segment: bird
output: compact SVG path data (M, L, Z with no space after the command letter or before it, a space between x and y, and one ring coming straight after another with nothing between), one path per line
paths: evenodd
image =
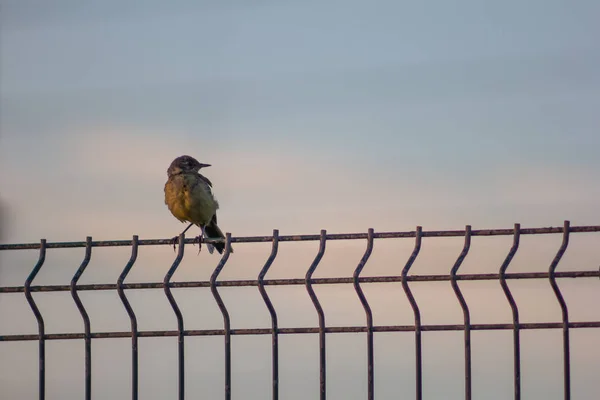
M173 216L183 223L190 222L188 226L182 233L186 232L193 224L201 228L202 234L196 238L201 247L201 237L208 238L226 238L217 224L216 210L220 207L213 193L211 180L199 173L199 169L210 167L212 164L205 164L188 155L182 155L173 160L167 170L168 179L164 186L165 203ZM210 254L213 254L214 248L222 255L226 244L221 242L212 244L206 244ZM177 236L172 240L175 244Z

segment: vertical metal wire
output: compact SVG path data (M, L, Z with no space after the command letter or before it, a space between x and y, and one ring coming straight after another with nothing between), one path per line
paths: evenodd
M178 267L179 266L184 254L185 235L181 233L178 239L178 253L171 267L165 276L163 282L163 286L165 294L176 316L178 328L178 396L179 400L183 400L185 397L185 387L184 338L184 326L182 314L171 291L170 280Z
M469 251L471 242L471 226L467 225L465 228L465 235L464 246L453 267L451 270L451 284L457 298L463 311L464 321L464 337L465 359L465 400L471 400L472 396L471 363L471 336L470 313L467 304L456 280L456 275L460 266L463 262Z
M506 271L514 256L519 247L520 231L520 224L516 223L514 227L513 244L499 271L500 283L512 310L513 320L513 325L514 369L514 400L520 400L521 396L521 384L520 380L521 376L520 371L520 328L518 308L514 299L506 282Z
M73 276L70 285L70 291L73 299L82 317L84 325L85 360L85 400L91 400L91 387L92 383L91 374L91 331L90 320L86 310L77 292L76 285L90 261L92 249L92 240L91 236L86 238L85 256L80 266Z
M409 287L407 279L407 275L409 271L420 251L422 235L422 227L417 225L415 233L415 245L413 251L401 273L402 281L402 286L409 302L413 310L415 321L415 336L416 388L416 400L422 400L422 359L421 320L420 311L415 299Z
M38 391L40 400L45 400L45 327L43 318L35 302L31 293L31 285L36 276L39 272L45 261L46 249L46 239L41 239L39 256L38 261L27 278L24 284L24 294L29 305L34 314L38 324L39 346L39 352L38 356L39 360L38 370L39 374L39 387Z
M223 316L224 324L225 360L225 400L231 400L231 334L230 319L228 311L217 289L217 278L228 259L232 250L231 247L231 233L226 233L226 241L225 250L221 259L210 278L210 285L211 291Z
M258 276L258 288L260 293L271 316L272 332L272 400L278 400L279 396L278 361L278 323L276 311L272 303L264 286L264 279L268 271L277 255L279 238L279 231L276 229L273 230L273 238L271 254L264 265Z
M139 377L138 368L138 338L137 321L136 316L125 294L123 286L125 278L127 277L137 258L138 252L138 236L134 235L132 239L132 252L130 258L119 277L117 281L117 292L129 316L130 320L132 336L132 400L138 400L138 375Z
M549 268L549 280L562 311L563 329L563 363L564 385L564 400L570 400L570 353L569 330L569 323L568 308L560 289L556 281L555 272L556 269L569 244L570 222L568 221L564 221L563 234L563 241L558 251Z
M324 254L326 246L326 230L321 230L320 237L320 243L318 252L313 262L306 273L305 280L305 285L308 293L312 301L318 315L319 331L319 342L320 350L319 354L320 364L320 400L326 400L326 347L325 324L325 318L323 310L312 286L312 276L321 260Z
M373 318L371 309L360 285L359 281L359 277L372 252L373 246L374 231L371 227L368 231L367 243L367 247L363 256L356 268L353 274L353 282L355 290L364 309L366 314L367 336L367 360L368 368L367 372L368 392L368 400L374 400L374 371Z

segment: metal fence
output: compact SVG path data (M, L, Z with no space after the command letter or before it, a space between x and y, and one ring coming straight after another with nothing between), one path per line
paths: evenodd
M324 230L318 235L280 236L275 229L272 236L236 237L227 234L225 250L209 281L170 282L183 257L185 245L194 242L180 234L177 255L162 282L136 283L124 283L137 258L139 246L172 244L172 240L140 240L134 235L132 240L114 241L93 241L89 236L85 242L47 243L44 239L38 244L0 244L0 251L39 249L39 259L22 286L0 287L0 293L23 293L37 321L38 333L0 336L0 341L39 341L39 399L45 399L45 344L47 340L76 339L85 341L85 399L91 399L92 388L91 350L92 340L106 338L131 338L131 399L138 399L138 341L140 337L155 337L174 336L178 337L178 398L183 400L185 391L184 344L185 336L224 336L225 378L224 397L231 400L231 335L272 335L272 399L279 399L279 335L298 334L319 334L320 399L326 399L327 370L326 347L327 334L347 332L364 332L367 338L367 377L368 399L374 399L374 355L373 340L375 332L414 332L416 381L416 399L422 399L422 358L421 333L425 331L464 331L464 376L465 398L472 399L471 350L471 331L476 330L513 330L513 375L514 399L521 399L520 331L534 329L561 329L563 336L563 354L564 398L569 399L571 394L570 351L569 329L600 328L600 321L570 321L568 308L556 278L600 278L600 270L557 272L557 267L569 244L569 238L571 233L600 232L600 226L571 226L566 220L563 227L533 228L522 229L518 223L511 229L472 230L469 225L463 230L441 231L424 231L419 227L409 232L386 232L376 233L371 229L366 233L342 234L328 234ZM561 322L521 323L517 304L506 282L511 279L547 279L553 290L562 312ZM453 325L422 325L419 306L411 290L411 282L449 281L463 312L465 323ZM468 306L457 281L477 281L498 280L512 311L512 324L471 324ZM372 311L360 285L380 282L400 282L414 314L414 325L374 325ZM318 315L318 326L305 328L279 328L277 313L265 288L269 285L304 285ZM272 327L255 329L231 329L228 310L219 293L219 287L235 287L257 286L270 315ZM320 284L352 284L364 309L366 321L365 326L326 326L325 314L312 285ZM79 296L79 291L116 290L131 320L131 330L122 332L91 332L90 319ZM206 287L210 289L223 317L223 329L199 330L184 330L184 317L170 289ZM138 331L136 315L127 298L125 290L163 289L177 319L178 330ZM85 332L46 334L43 317L31 293L69 290L83 320ZM464 247L449 273L444 275L408 275L420 251L422 237L464 237ZM519 247L521 235L536 235L541 234L562 234L563 240L547 272L509 273L508 268ZM474 274L458 274L461 264L469 252L472 236L513 236L513 243L498 273ZM277 255L279 241L320 241L319 249L304 279L264 279ZM414 238L414 248L399 276L360 276L372 252L374 240L385 238ZM312 278L325 252L328 240L366 240L367 246L363 256L351 277L327 278ZM256 279L219 281L219 275L225 266L231 252L231 243L272 242L271 253ZM109 247L114 246L131 246L131 257L115 283L78 285L78 282L90 261L93 247ZM85 248L85 256L69 285L34 286L33 282L43 266L48 248Z

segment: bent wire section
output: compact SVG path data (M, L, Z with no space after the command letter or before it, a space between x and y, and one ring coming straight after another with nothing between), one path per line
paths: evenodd
M366 314L367 336L367 361L368 367L367 372L368 394L368 400L374 400L374 371L373 318L371 309L360 285L359 279L360 275L370 256L373 248L374 231L371 227L368 231L367 243L367 247L363 256L356 268L353 274L353 285Z
M71 281L70 290L72 297L82 317L84 325L85 360L85 400L91 400L91 386L92 382L91 377L91 331L90 320L86 310L77 292L76 285L89 263L91 257L92 247L92 238L87 236L86 240L85 255L83 260L78 269L75 273Z
M320 239L319 250L307 272L305 278L305 285L308 293L312 301L318 315L319 333L319 345L320 349L319 353L320 371L320 400L326 400L326 347L325 324L325 316L321 305L312 286L312 276L321 260L324 254L326 247L326 230L321 230L320 235Z
M47 243L45 238L40 240L40 248L38 261L27 278L24 284L24 294L29 305L34 314L38 324L39 346L39 352L38 356L39 360L39 365L38 369L39 373L39 390L39 400L45 400L45 327L43 318L35 302L31 293L31 284L39 272L45 261Z
M561 308L563 325L563 365L564 387L564 399L566 400L570 399L570 353L569 330L569 323L568 308L560 289L556 281L555 271L569 244L570 221L564 221L563 234L563 241L558 251L549 268L549 280L558 302Z
M451 284L453 289L462 309L464 318L464 336L465 358L465 400L471 400L472 396L471 363L471 333L470 314L468 306L460 289L456 279L456 275L460 266L461 266L469 251L471 243L471 226L467 225L465 228L465 235L464 246L453 267L451 270Z
M417 225L415 233L415 245L412 253L404 267L401 274L402 280L402 286L409 302L413 310L415 322L415 336L416 388L416 400L422 400L422 373L421 324L421 320L420 311L415 299L408 285L407 276L409 271L420 251L422 235L422 227Z
M166 274L163 281L163 286L165 294L176 316L178 328L178 396L179 400L183 400L185 396L184 365L184 328L183 317L174 297L173 297L170 285L170 281L173 275L180 264L184 254L185 237L183 232L178 237L178 251L175 259L171 267Z
M214 298L223 316L224 324L225 359L225 400L231 400L231 334L230 319L228 311L217 289L217 278L228 259L232 250L231 245L231 233L226 233L226 237L225 250L219 263L210 278L210 287Z
M272 400L278 400L279 396L278 359L278 323L276 311L272 303L264 286L264 279L268 271L277 255L279 239L279 231L274 228L273 233L272 249L271 253L260 272L258 276L258 289L269 312L271 317L272 331Z
M518 308L516 303L511 293L506 281L506 271L514 256L519 247L520 231L520 224L516 223L514 226L513 244L499 271L499 277L501 286L509 303L512 310L513 320L513 326L514 370L514 400L520 400L521 396L520 367L520 328Z
M137 321L136 316L124 292L124 281L132 268L137 258L139 241L137 235L134 235L132 239L132 250L130 258L119 277L117 281L117 292L130 318L132 339L132 400L138 400L138 395L138 336Z

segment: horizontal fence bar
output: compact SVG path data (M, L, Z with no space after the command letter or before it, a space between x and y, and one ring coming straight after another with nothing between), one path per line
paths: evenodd
M471 236L511 236L515 233L513 228L508 229L484 229L471 231ZM563 232L564 227L544 227L542 228L521 228L520 235L554 234ZM422 237L464 237L465 230L447 230L445 231L422 231ZM279 236L279 242L314 241L321 241L321 235L314 234L312 235L287 235ZM368 233L350 233L348 234L326 234L326 240L367 240ZM401 238L415 238L415 231L408 231L404 232L384 232L374 233L373 238L378 239ZM231 237L231 243L240 243L273 242L273 236L252 236L248 237ZM131 246L133 240L113 240L109 241L92 241L92 247L108 247ZM0 250L15 250L40 249L40 243L23 243L19 244L0 244ZM47 243L47 248L74 248L87 246L85 240L76 242L61 242ZM147 239L138 241L138 246L157 245L173 245L173 238L168 239ZM581 233L600 232L600 225L594 226L574 226L569 228L571 233ZM202 239L202 243L218 243L224 241L217 239ZM197 238L185 239L185 244L192 244L197 243Z
M557 278L600 278L600 270L591 270L589 271L571 271L557 272L553 275ZM450 275L439 274L441 275L415 275L406 277L406 281L417 282L450 281L454 278ZM468 274L456 275L455 280L461 281L499 280L499 273L488 273L486 274ZM506 273L506 279L549 279L549 272L525 272L523 273ZM371 276L371 277L358 277L359 283L393 283L402 281L402 276ZM216 286L227 287L245 287L259 286L259 280L227 280L216 282ZM305 285L305 278L296 278L294 279L278 279L264 280L263 285L280 286ZM172 288L210 288L210 281L187 281L183 282L172 282L168 285ZM354 281L352 277L338 277L334 278L312 278L312 284L352 284ZM40 285L31 287L31 292L58 292L71 290L69 285ZM155 289L164 287L163 282L149 282L147 283L126 283L122 285L124 289ZM117 290L117 284L83 284L76 286L77 291L96 290ZM11 286L7 287L0 287L0 293L20 293L24 291L24 286Z
M548 322L546 323L521 323L519 328L525 330L548 329L563 329L563 322ZM385 326L373 326L373 332L415 332L415 325L387 325ZM230 329L231 335L271 335L273 332L272 328L249 328L245 329ZM450 324L446 325L421 325L421 331L463 331L465 327L463 324ZM325 327L325 333L366 333L369 329L365 326L349 326L345 327ZM512 323L505 324L470 324L471 330L485 331L490 330L510 330L514 327ZM319 334L319 327L305 327L303 328L281 328L277 329L277 334ZM183 332L184 336L221 336L225 334L224 329L208 329L206 330L187 330ZM101 332L91 333L92 339L123 338L131 338L131 331L123 331L121 332ZM60 340L85 339L85 333L56 333L43 336L47 340ZM176 337L180 334L176 329L167 331L138 331L138 337ZM37 341L40 337L36 334L20 334L16 335L0 335L0 341ZM584 322L569 322L569 328L575 329L588 328L600 328L600 321L586 321Z

